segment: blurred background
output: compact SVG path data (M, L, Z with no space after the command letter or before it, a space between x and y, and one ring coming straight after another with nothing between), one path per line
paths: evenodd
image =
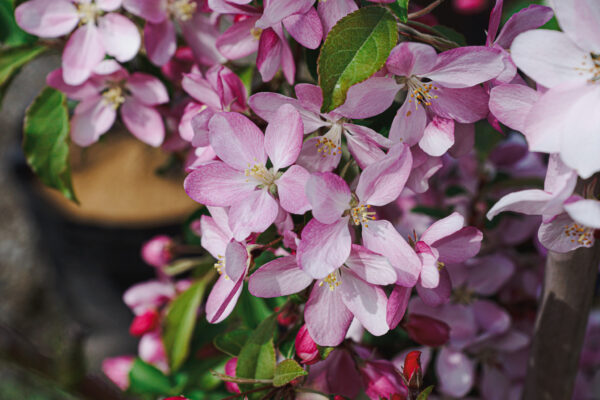
M46 54L27 65L14 79L4 94L0 118L0 400L116 399L125 397L101 375L100 364L105 357L136 353L137 340L128 335L132 315L122 301L122 294L130 285L153 278L155 270L143 263L139 253L143 242L158 234L181 235L183 222L198 206L183 193L181 174L163 173L171 160L165 152L143 145L117 127L100 142L84 150L72 149L73 182L81 204L77 206L63 199L61 195L42 186L27 168L20 144L22 123L25 110L44 85L46 73L60 66L59 55ZM426 23L447 25L464 35L468 44L484 44L492 0L446 0ZM532 3L528 1L506 1L505 16ZM428 5L429 1L414 1L420 5Z

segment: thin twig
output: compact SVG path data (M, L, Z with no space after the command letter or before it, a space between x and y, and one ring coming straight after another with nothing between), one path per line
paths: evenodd
M426 7L420 10L413 13L409 13L408 15L408 19L415 19L425 15L431 12L432 11L441 4L444 0L436 0Z
M259 383L272 384L273 380L271 379L264 379L244 378L240 378L220 373L216 371L211 371L212 375L223 381L244 384L254 384Z
M221 399L224 400L230 400L235 399L240 397L245 396L248 394L254 393L267 390L268 389L272 388L272 386L264 386L262 387L261 387L237 394Z

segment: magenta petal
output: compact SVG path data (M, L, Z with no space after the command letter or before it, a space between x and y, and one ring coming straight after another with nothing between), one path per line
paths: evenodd
M102 40L97 28L92 24L85 24L78 28L70 37L64 49L62 58L63 78L66 83L70 85L77 85L81 84L88 79L93 69L101 62L105 55L105 51L103 45Z
M243 279L239 279L236 283L223 274L219 278L213 287L206 301L206 317L209 323L218 323L222 321L233 311L241 293L243 286Z
M344 123L343 126L347 139L359 143L371 142L375 145L385 148L391 148L394 142L373 130L365 126L349 123Z
M269 28L262 32L259 42L259 45L256 64L264 82L268 82L272 79L279 68L281 61L282 44L280 38L273 29Z
M15 11L15 19L20 28L29 33L37 36L51 38L63 36L72 31L77 25L79 21L79 17L76 6L70 1L64 0L31 0L23 3L18 6Z
M279 211L279 206L274 198L265 190L255 190L246 197L233 204L230 209L229 214L230 227L236 240L240 241L246 239L252 232L263 233L275 220Z
M488 106L489 100L489 96L481 86L475 86L471 87L458 89L452 89L440 87L436 92L438 99L432 100L430 108L433 112L442 117L455 120L461 123L473 123L479 120L486 118L489 112Z
M487 34L486 45L489 46L495 41L498 31L502 16L503 0L497 0L490 14L490 18L488 26Z
M296 62L288 41L283 33L283 29L279 26L274 28L281 41L282 46L281 55L281 65L282 71L285 77L287 82L291 85L293 85L295 80L296 66Z
M418 257L414 251L397 231L389 221L381 220L369 221L368 227L364 225L362 231L364 246L370 250L386 256L396 271L398 278L396 283L402 286L411 287L415 285L421 271L421 263Z
M508 313L503 309L491 301L485 300L477 300L472 306L476 321L480 328L485 333L492 335L500 334L506 332L509 328L511 323L511 319Z
M454 139L455 141L451 148L447 151L451 156L455 158L459 158L464 156L468 154L473 150L475 143L475 124L468 124L454 123Z
M343 270L341 277L341 285L333 291L339 291L344 304L367 330L373 335L378 336L385 334L389 329L386 320L387 298L383 289L378 286L370 284L362 280L351 271Z
M164 0L123 0L123 6L127 11L148 21L155 24L162 22L167 18L167 11L164 7Z
M295 14L283 19L283 25L292 37L303 46L310 49L314 49L318 48L323 37L323 30L322 25L316 10L313 8L309 8L308 12L304 14Z
M289 104L295 107L302 117L304 128L304 133L310 133L327 124L327 123L320 118L317 112L312 112L306 109L300 104L298 100L276 93L268 92L260 92L251 96L249 100L249 104L253 111L263 119L269 123L275 116L277 110L284 104Z
M349 118L360 119L372 117L380 114L391 106L397 93L402 87L393 78L387 77L374 77L350 87L347 93L346 103L334 110L334 112Z
M348 309L342 301L339 288L332 290L326 285L321 286L317 283L315 283L305 307L304 316L309 333L312 339L318 344L322 346L336 346L344 340L347 331L353 318L353 314Z
M435 288L426 288L421 285L416 285L417 291L419 296L425 304L433 307L437 307L447 303L450 299L452 288L452 284L447 268L442 268L439 272L439 282Z
M154 23L147 22L144 28L144 43L148 57L152 63L158 66L163 66L170 60L177 50L175 26L171 20L167 19L162 22L154 24Z
M223 109L221 98L212 85L198 73L189 73L184 75L182 81L182 86L185 91L196 100L204 104L217 110Z
M274 26L290 15L298 13L303 14L307 12L314 2L314 0L279 0L277 1L273 1L266 3L266 6L262 16L256 23L256 28L266 29Z
M397 278L395 270L389 262L386 257L373 252L362 246L353 244L351 253L345 264L355 274L363 280L374 285L387 285L396 282Z
M328 172L333 170L339 164L341 157L341 152L336 152L336 155L328 154L324 154L318 151L319 150L318 141L322 138L318 137L313 137L308 139L304 142L300 153L296 162L297 165L300 165L310 172Z
M539 99L540 94L527 86L511 84L507 84L495 87L490 92L490 97L489 106L490 110L499 121L511 128L520 131L524 131L526 117L534 103Z
M465 223L464 218L459 212L453 212L452 214L444 218L433 223L421 236L421 240L431 246L437 241L442 239L447 236L457 232L462 229Z
M298 263L304 271L316 279L322 279L342 265L350 255L351 245L351 238L348 226L348 217L339 220L335 223L327 225L319 222L313 218L303 229L300 242L297 253Z
M406 99L403 104L398 110L393 120L390 130L389 137L394 143L401 142L409 146L417 144L422 137L427 123L427 115L424 106L414 105Z
M390 329L394 329L400 322L403 318L405 314L408 304L412 290L413 289L401 286L395 286L388 300L386 315L386 321Z
M231 240L226 247L225 256L225 274L233 281L237 281L244 278L247 268L248 268L249 256L245 246L238 242Z
M84 82L83 84L74 86L66 84L63 79L63 70L60 68L49 73L46 78L46 84L51 87L65 93L69 98L77 100L84 100L88 98L96 96L103 88L89 80Z
M454 143L455 140L454 135L454 120L435 116L429 124L425 128L423 136L419 142L421 149L431 156L441 156L447 152Z
M306 184L306 196L312 207L312 212L315 219L324 224L332 224L339 220L344 212L350 208L351 193L347 184L342 178L335 174L327 172L325 173L316 173L311 175Z
M136 137L143 142L151 146L156 147L160 146L163 142L165 135L165 130L162 118L158 112L153 107L145 105L133 98L128 98L121 107L120 111L121 117L128 130Z
M221 159L229 165L240 170L244 170L255 165L265 165L267 160L267 156L264 149L264 135L254 123L242 114L230 112L222 112L213 116L209 123L210 144Z
M224 32L216 41L216 45L221 54L227 58L233 60L245 57L257 51L259 42L252 34L251 31L254 27L257 17L248 17L250 18L235 23Z
M482 257L473 260L473 262L468 264L470 267L467 282L468 288L476 292L485 296L490 296L494 294L512 277L515 270L515 266L512 260L506 256L501 254L494 254Z
M138 52L141 44L141 39L139 31L134 23L124 16L116 13L110 13L98 19L98 27L104 48L106 53L114 57L120 62L125 62L134 58Z
M250 278L248 286L249 290L254 296L270 298L271 297L285 296L302 291L312 283L313 278L308 275L300 269L297 265L295 256L286 256L274 260L264 265L255 272Z
M247 181L244 173L234 169L222 162L219 161L201 166L189 174L184 181L184 187L186 192L190 198L199 203L211 206L229 206L251 194L254 191L255 183Z
M265 132L264 146L275 171L289 166L295 162L301 150L304 130L303 123L300 115L294 106L287 104L283 104L277 111L272 119L270 120Z
M423 74L431 70L437 59L437 55L434 48L426 44L410 42L403 42L394 48L391 52L386 63L387 70L396 75L408 77L412 75Z
M75 109L74 114L71 120L71 129L70 134L73 142L83 147L88 146L97 141L101 135L108 131L113 124L116 118L116 110L112 107L106 104L102 96L94 96L79 103Z
M210 144L209 139L208 122L214 113L208 110L207 107L191 101L185 108L178 126L179 135L184 141L193 142L193 147L204 147Z
M322 91L320 87L312 84L297 84L294 89L296 96L302 107L309 111L313 113L317 119L320 119L320 110L322 105L323 99Z
M279 201L282 208L287 211L294 214L303 214L312 208L305 193L305 188L311 174L303 168L297 165L292 165L276 182L278 193Z
M549 7L534 4L512 15L503 27L500 33L497 37L495 41L496 44L504 48L509 48L516 36L526 31L540 27L550 20L553 16L553 10Z
M323 26L324 34L326 36L334 25L342 18L358 9L356 3L352 0L338 0L334 1L318 1L317 10Z
M138 101L149 106L167 103L169 100L167 90L163 83L157 78L147 74L135 72L128 79L126 84L127 88Z
M390 149L389 153L382 159L372 164L365 168L360 176L356 192L360 202L365 204L369 204L375 206L383 206L397 199L402 191L410 173L412 165L412 156L408 146L400 143Z
M461 398L469 392L474 384L475 374L473 362L463 353L444 346L438 356L436 366L436 372L440 382L439 390L443 393L454 397Z
M181 22L181 28L184 39L191 49L195 59L200 64L208 66L225 63L227 60L217 47L217 41L220 37L220 31L211 19L211 17L197 11L190 20Z
M461 230L438 241L433 244L439 252L439 260L445 263L460 263L474 256L479 252L483 235L477 228L469 226L461 229Z

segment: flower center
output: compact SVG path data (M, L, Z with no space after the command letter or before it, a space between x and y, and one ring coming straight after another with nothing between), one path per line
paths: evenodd
M255 40L259 40L263 30L261 28L257 28L255 27L250 30L251 35L253 36Z
M350 212L352 219L353 223L356 225L364 224L365 227L368 227L368 221L376 220L376 212L370 211L371 205L358 205L360 206L353 207Z
M117 85L114 85L107 90L102 93L103 99L105 102L116 110L121 104L125 102L125 98L123 94L123 90L121 86Z
M594 229L575 223L569 225L565 225L564 229L564 234L571 240L572 244L576 242L586 247L591 247L594 242Z
M95 3L92 2L88 3L81 3L77 5L77 12L79 16L81 24L93 23L97 17L101 14L101 11Z
M260 186L268 187L272 186L277 178L276 174L270 168L269 170L262 164L253 164L255 165L248 164L248 167L245 171L245 176L249 177L245 180L249 183L249 179L251 177L259 181Z
M181 21L187 21L191 19L197 8L197 4L192 0L170 0L167 7L168 12L172 18L175 18Z
M330 291L334 291L341 283L341 277L339 273L339 269L326 276L319 284L320 288L321 287L325 284L328 286Z
M218 259L216 263L215 262L214 267L220 275L224 274L225 268L225 257L221 255L218 255ZM229 278L225 273L225 279L229 279Z
M458 304L470 305L476 298L475 292L469 289L465 285L457 287L453 290L452 295L452 299L453 303Z
M329 131L325 135L318 139L316 145L317 151L322 154L322 157L335 156L341 153L341 136L343 128L341 124L334 123Z
M593 76L590 81L593 82L599 82L600 80L600 55L598 54L592 54L591 57L592 57L593 65L592 70Z
M430 101L438 98L438 96L431 93L439 89L431 83L425 83L415 76L412 76L407 79L406 83L408 88L408 93L410 96L409 103L415 102L415 109L419 109L418 108L419 103L424 106L429 106L433 103Z

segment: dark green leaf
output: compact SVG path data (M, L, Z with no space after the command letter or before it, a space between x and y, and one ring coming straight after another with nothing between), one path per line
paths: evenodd
M169 395L172 389L172 384L169 378L162 373L159 369L139 359L136 359L129 374L130 382L129 390L133 393L140 394Z
M253 329L255 328L270 315L272 314L272 310L267 306L265 299L253 296L249 292L247 288L244 288L237 305L236 310L246 327Z
M401 22L407 23L408 19L408 8L409 0L397 0L395 4L397 5L397 14Z
M297 378L301 376L307 375L307 372L295 361L291 359L286 359L279 363L276 367L274 376L273 381L273 386L280 387L285 385Z
M416 206L418 207L414 207L411 211L413 213L419 213L427 215L438 219L443 218L449 215L450 214L449 210L443 210L441 209L424 206Z
M276 259L277 257L273 252L269 251L263 251L258 257L254 258L254 260L256 268L258 268L267 263Z
M434 387L433 384L425 389L418 395L417 400L427 400Z
M274 335L276 328L276 314L273 314L262 321L260 325L252 333L240 352L238 359L236 370L236 376L241 378L262 379L270 379L274 377L276 358L275 360Z
M9 0L0 0L0 43L6 46L18 46L24 44L33 43L36 39L36 37L28 34L21 29L19 27L16 23L14 15L14 8L13 1Z
M195 283L187 290L178 296L171 304L165 319L164 332L164 342L165 348L171 369L175 372L183 364L187 357L190 349L190 344L197 317L197 312L201 302L206 286L206 281L202 280Z
M53 88L45 88L29 107L26 112L24 124L24 134L23 147L27 162L44 184L58 190L70 200L78 202L72 186L69 161L69 121L65 95Z
M223 352L232 356L233 357L237 357L250 336L252 332L246 329L236 329L238 330L230 331L218 336L214 339L214 343L215 347Z
M345 103L347 91L350 87L367 79L383 67L392 49L398 41L397 22L393 14L383 7L374 6L362 8L341 19L332 29L328 35L320 53L318 64L319 85L323 92L323 99L322 112L329 112Z
M46 48L42 46L34 45L26 45L22 46L0 50L0 85L2 85L20 68L43 52Z
M466 46L467 44L465 36L452 28L442 25L438 25L431 28L440 34L444 37L462 46Z

